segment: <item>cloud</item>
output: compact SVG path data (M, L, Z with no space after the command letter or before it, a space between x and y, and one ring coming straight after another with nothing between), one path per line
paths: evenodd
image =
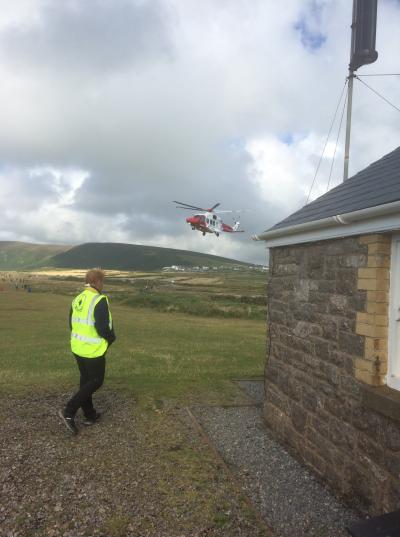
M283 7L277 3L217 0L108 0L51 2L46 0L17 0L0 15L0 114L0 183L4 194L0 203L2 237L49 242L122 241L193 249L262 263L266 255L262 244L251 243L250 236L272 226L306 201L347 71L350 39L351 5L347 0L291 0ZM399 128L396 112L356 81L355 88L350 168L351 174L398 146ZM246 234L216 238L190 231L183 213L174 208L173 199L204 207L220 202L222 209L249 209L241 215ZM383 0L379 3L377 41L378 63L360 69L360 74L395 69L400 44L397 29L400 19L399 3ZM336 123L310 197L326 191L335 144ZM382 77L364 79L393 101L400 91L398 79ZM342 132L329 186L341 180L344 136Z
M83 2L79 0L65 0L59 3L48 1L42 3L36 17L32 17L30 24L10 24L2 31L3 51L3 59L13 63L17 67L29 67L31 71L58 71L62 69L62 74L87 77L99 75L103 77L123 69L127 66L131 69L138 66L142 67L152 60L168 56L173 53L168 35L168 10L157 0L140 1L120 0L113 2L102 0Z

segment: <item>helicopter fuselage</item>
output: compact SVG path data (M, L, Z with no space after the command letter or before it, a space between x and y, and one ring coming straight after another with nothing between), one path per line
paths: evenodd
M222 219L215 214L210 212L196 214L190 217L186 218L186 222L191 226L193 230L200 230L205 236L205 233L213 233L217 236L223 232L232 232L234 231L232 227L222 222Z

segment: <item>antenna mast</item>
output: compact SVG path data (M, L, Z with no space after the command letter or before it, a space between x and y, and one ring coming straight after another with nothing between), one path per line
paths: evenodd
M377 60L378 54L375 49L376 35L377 5L377 0L353 0L353 8L351 30L351 45L348 84L347 115L343 181L348 179L349 160L352 108L353 84L356 70L363 65L372 63Z

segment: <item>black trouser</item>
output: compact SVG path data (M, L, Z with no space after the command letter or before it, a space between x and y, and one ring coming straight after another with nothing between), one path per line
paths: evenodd
M91 419L96 415L92 400L92 394L102 386L104 380L105 370L105 355L95 358L84 358L74 354L80 373L80 389L67 403L65 411L67 416L74 417L79 408L82 408L85 417Z

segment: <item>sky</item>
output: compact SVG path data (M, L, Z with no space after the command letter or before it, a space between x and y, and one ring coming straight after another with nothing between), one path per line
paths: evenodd
M339 133L343 98L310 195L311 186L348 73L352 1L346 0L67 0L0 0L0 240L73 245L88 242L120 242L193 250L265 265L266 246L250 239L297 210L342 181L343 174L344 122ZM400 113L355 79L350 164L350 176L400 145ZM358 75L399 73L400 0L379 0L376 46L379 56L376 63L359 68ZM202 236L184 221L190 213L176 208L173 199L205 208L220 202L220 210L240 209L241 227L246 233ZM361 79L400 108L400 76L386 76ZM224 222L231 224L235 215L222 214Z

